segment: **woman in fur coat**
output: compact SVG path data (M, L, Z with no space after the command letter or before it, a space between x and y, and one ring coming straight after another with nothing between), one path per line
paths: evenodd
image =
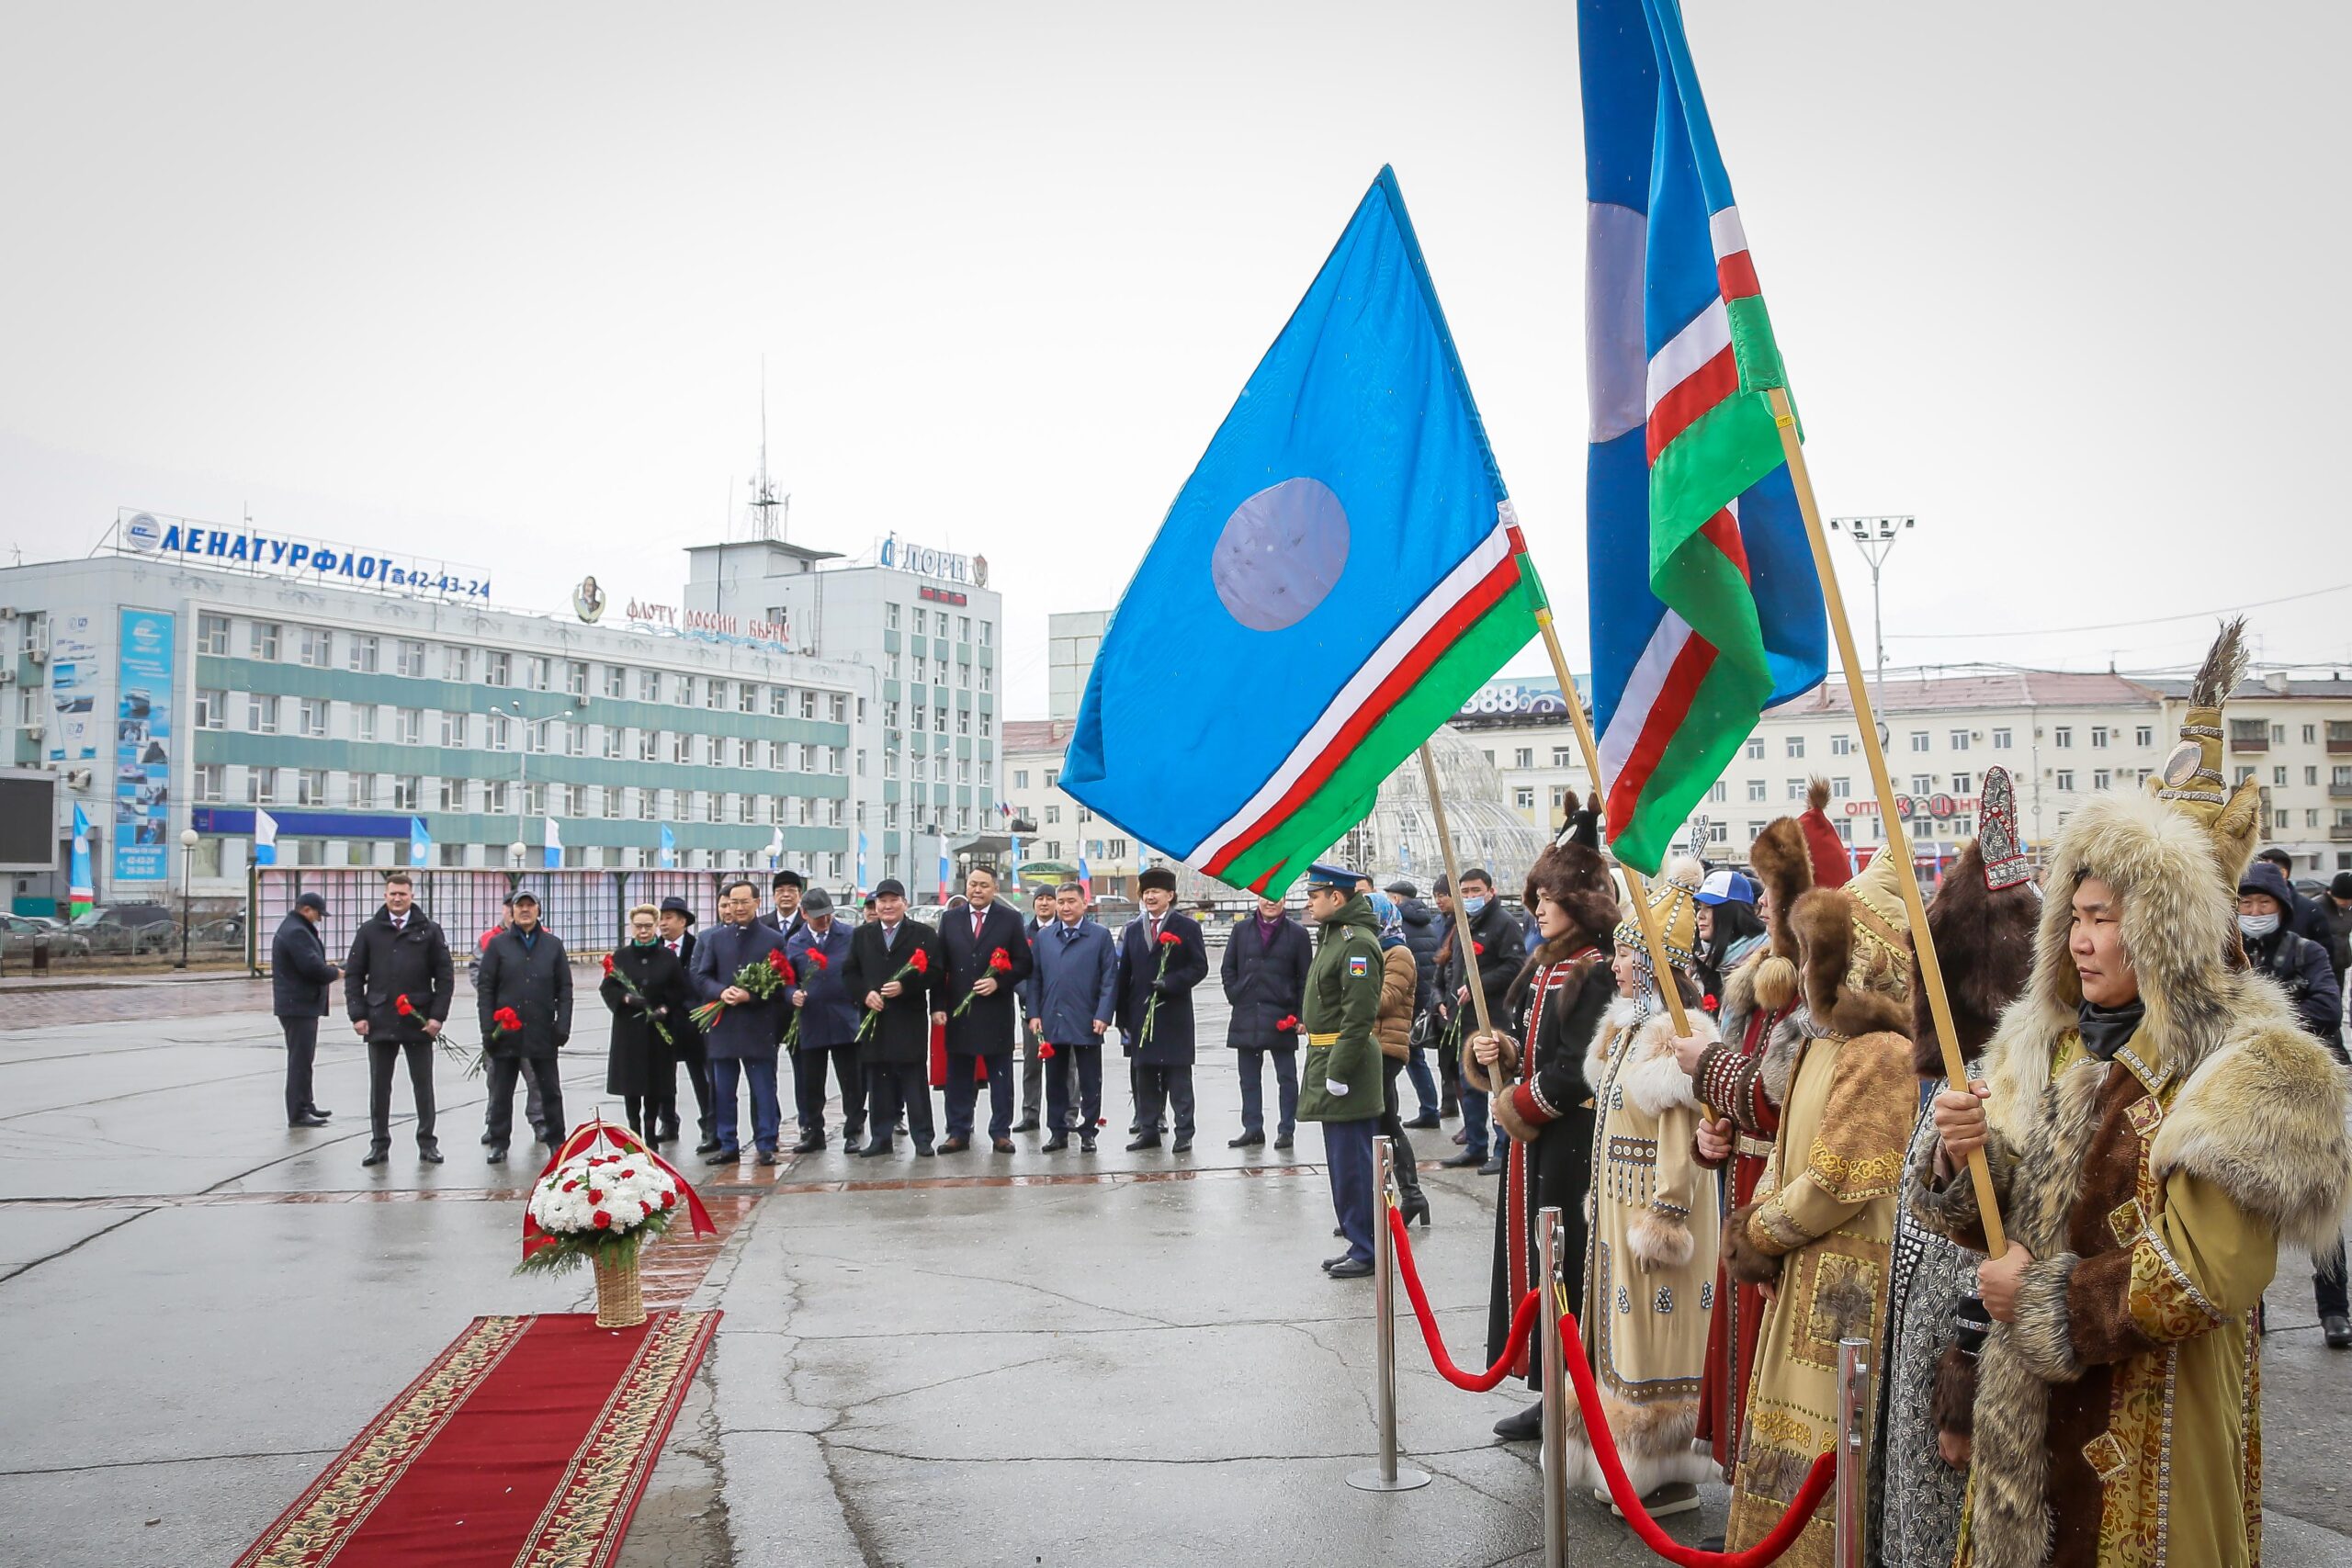
M1845 888L1815 888L1798 899L1789 917L1800 952L1807 1037L1790 1083L1772 1154L1756 1200L1728 1216L1724 1247L1730 1278L1768 1286L1735 1482L1725 1545L1736 1552L1754 1545L1781 1520L1816 1456L1833 1447L1839 1340L1850 1337L1879 1344L1884 1325L1889 1256L1904 1151L1919 1103L1908 1042L1908 942L1899 882L1910 868L1883 853ZM1826 1568L1835 1561L1833 1500L1826 1497L1782 1562L1792 1568Z
M2260 1402L2255 1317L2282 1243L2309 1249L2333 1241L2352 1188L2345 1083L2324 1047L2306 1034L2274 981L2241 966L2233 894L2262 821L2259 786L2251 779L2224 795L2220 710L2237 662L2219 645L2192 693L2189 738L2145 794L2098 795L2076 809L2053 840L2030 988L2006 1014L1984 1055L1984 1084L1937 1097L1939 1145L1921 1178L1920 1217L1965 1247L1985 1245L1966 1154L1984 1149L2010 1248L1980 1270L1979 1288L1995 1325L1978 1364L1973 1471L1958 1562L1964 1568L2112 1568L2159 1562L2240 1568L2260 1557Z
M1698 1508L1697 1483L1713 1470L1709 1451L1693 1441L1713 1310L1719 1215L1715 1174L1699 1163L1692 1142L1702 1111L1690 1077L1675 1060L1675 1032L1638 926L1628 920L1614 931L1616 996L1588 1049L1584 1068L1600 1114L1592 1150L1591 1218L1579 1314L1601 1404L1627 1474L1654 1518ZM1572 1400L1567 1416L1568 1484L1604 1487L1579 1408ZM1694 983L1675 973L1691 1029L1703 1040L1714 1038ZM1679 892L1671 881L1652 886Z
M1538 859L1525 886L1527 907L1535 911L1541 944L1513 982L1506 999L1515 1030L1474 1036L1464 1043L1464 1077L1493 1087L1494 1113L1511 1136L1498 1200L1487 1355L1491 1362L1503 1353L1518 1302L1536 1282L1535 1218L1542 1207L1557 1206L1563 1214L1562 1257L1582 1259L1595 1111L1591 1087L1584 1076L1585 1053L1611 998L1603 948L1618 914L1613 883L1598 850L1597 826L1589 813L1576 813L1571 803L1571 829ZM1540 1438L1541 1403L1497 1423L1496 1434L1512 1441ZM1521 1347L1512 1370L1540 1389L1540 1359Z

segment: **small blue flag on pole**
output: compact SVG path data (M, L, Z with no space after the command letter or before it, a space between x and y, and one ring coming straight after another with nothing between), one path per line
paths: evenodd
M408 863L411 867L419 868L427 866L431 843L429 832L421 818L412 817Z

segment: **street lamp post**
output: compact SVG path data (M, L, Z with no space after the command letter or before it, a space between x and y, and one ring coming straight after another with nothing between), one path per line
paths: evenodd
M524 852L527 811L527 785L528 723L524 717L520 699L514 699L503 705L516 716L517 731L516 736L518 761L517 834L513 849L515 869L520 870Z
M184 829L178 838L183 852L182 901L182 951L176 967L184 971L188 967L190 945L190 908L193 852L199 840L199 834L191 827Z
M1881 715L1885 714L1883 679L1886 661L1881 613L1880 592L1882 567L1901 534L1914 528L1917 520L1910 515L1845 517L1828 519L1828 527L1851 538L1869 561L1871 578L1874 648L1876 666L1876 703ZM1881 735L1882 746L1885 741L1885 734Z

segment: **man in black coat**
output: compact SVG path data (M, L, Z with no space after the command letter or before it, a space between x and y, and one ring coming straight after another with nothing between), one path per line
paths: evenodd
M1298 1092L1297 1044L1307 976L1314 956L1312 939L1302 925L1288 918L1283 899L1260 897L1256 915L1240 917L1228 934L1221 967L1221 986L1231 1009L1227 1044L1236 1051L1242 1098L1243 1134L1228 1142L1228 1147L1258 1146L1265 1144L1262 1073L1264 1059L1272 1056L1278 1089L1277 1149L1292 1147Z
M794 938L806 931L808 922L800 907L806 886L803 874L789 868L775 870L771 878L772 908L759 918L759 922L775 932L780 942L788 950ZM813 1128L798 1109L807 1097L803 1085L803 1065L797 1051L784 1051L781 1043L789 1031L795 1010L786 997L786 1005L776 1012L780 1056L789 1056L796 1115L800 1134L805 1137Z
M1131 1150L1159 1147L1162 1111L1173 1111L1173 1154L1188 1152L1194 1132L1192 1071L1194 1055L1194 1019L1191 992L1209 973L1204 935L1196 920L1173 909L1177 878L1168 866L1153 866L1137 876L1139 897L1145 910L1123 933L1117 976L1116 1019L1135 1070L1136 1120Z
M997 880L992 867L975 865L967 874L965 907L946 911L938 934L945 978L935 1005L945 1013L947 1078L945 1086L947 1140L938 1147L941 1154L965 1152L972 1137L978 1064L984 1064L990 1094L989 1136L996 1153L1012 1153L1012 1053L1017 1027L1015 990L1032 973L1034 963L1027 931L1017 911L997 898Z
M2283 918L2288 930L2327 949L2333 942L2333 931L2322 899L2303 895L2293 887L2294 873L2293 857L2285 850L2272 845L2262 850L2255 858L2275 865L2288 886L2287 904Z
M1459 951L1459 924L1449 919L1446 930L1455 944L1442 981L1441 1000L1461 1022L1464 1039L1476 1032L1477 1014L1468 986L1477 983L1485 992L1489 1018L1499 1021L1505 1017L1504 998L1525 957L1522 931L1495 894L1491 875L1482 868L1471 868L1461 875L1459 896L1469 920L1475 953L1466 955ZM1463 1153L1441 1162L1446 1168L1478 1168L1482 1175L1501 1174L1501 1150L1489 1151L1488 1098L1464 1082L1459 1086L1465 1136Z
M272 944L273 1011L281 1024L287 1050L285 1106L289 1127L324 1127L329 1114L313 1104L313 1066L319 1020L328 1014L330 988L341 976L341 968L328 961L317 927L325 911L325 901L318 892L302 892L275 934Z
M1402 1124L1408 1128L1432 1128L1439 1125L1443 1103L1428 1059L1426 1041L1434 1036L1432 1004L1437 994L1436 954L1443 941L1438 913L1419 899L1417 886L1408 878L1398 878L1385 889L1396 901L1407 944L1415 960L1418 978L1415 1018L1406 1071L1418 1099L1418 1114Z
M487 1054L487 1164L503 1164L506 1158L518 1075L527 1070L538 1087L544 1120L536 1132L551 1149L560 1145L568 1128L562 1105L558 1053L571 1037L573 989L568 954L560 939L539 923L539 901L526 888L515 893L513 923L494 936L484 950L476 979L477 1003ZM520 1028L501 1029L497 1015L511 1010Z
M1041 1043L1037 1031L1026 1028L1021 1031L1023 1043L1021 1115L1012 1129L1015 1134L1038 1130L1043 1097L1045 1061L1039 1049ZM1034 962L1035 942L1039 931L1057 922L1055 889L1044 885L1032 890L1033 913L1024 921L1024 932L1031 943ZM1057 1064L1066 1068L1075 1064Z
M843 980L849 991L875 1019L861 1045L860 1060L868 1082L870 1141L859 1153L873 1157L891 1153L893 1128L903 1111L918 1156L933 1156L934 1131L928 1080L933 998L944 994L943 961L933 928L908 918L904 884L886 877L874 889L877 918L854 931Z
M363 1167L379 1166L388 1159L390 1089L395 1063L405 1054L416 1112L420 1159L436 1165L443 1159L435 1134L434 1051L453 1001L454 968L445 933L413 902L413 885L408 874L395 871L386 878L384 905L358 931L344 968L346 1010L356 1033L367 1041L369 1054L371 1141Z
M712 1083L704 1038L687 1010L680 1010L670 1022L679 1062L685 1067L697 1108L701 1139L695 1153L707 1156L720 1147L716 1133ZM695 913L682 897L664 897L658 910L662 940L690 975L696 940L692 928L696 922ZM664 1119L663 1136L673 1142L679 1132L673 1091L668 1099L673 1111Z

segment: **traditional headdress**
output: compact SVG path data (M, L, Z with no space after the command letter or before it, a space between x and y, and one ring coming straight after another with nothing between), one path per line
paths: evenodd
M1810 784L1807 810L1800 817L1782 817L1770 823L1750 850L1750 864L1763 888L1771 896L1768 930L1770 951L1758 964L1752 989L1758 1003L1770 1011L1785 1008L1798 996L1798 948L1792 919L1797 899L1814 886L1838 887L1850 876L1851 863L1825 811L1830 786L1817 776Z
M1567 795L1563 828L1531 868L1523 889L1524 906L1532 911L1539 896L1548 897L1566 911L1577 928L1577 945L1602 941L1618 917L1618 901L1614 885L1600 852L1597 812L1582 807L1573 791Z
M1947 988L1958 1049L1964 1059L1979 1055L2006 1008L2024 990L2030 974L2041 899L2016 846L2013 790L2005 769L1988 769L1980 803L1980 833L1964 846L1926 912ZM1910 966L1915 1069L1921 1077L1940 1078L1945 1071L1916 957Z
M1696 895L1703 876L1703 865L1695 856L1677 856L1664 867L1664 874L1646 883L1646 906L1676 976L1671 982L1687 997L1690 993L1682 976L1696 964L1698 942ZM1633 953L1640 986L1635 998L1643 1017L1650 1015L1654 997L1662 995L1662 977L1657 976L1639 919L1628 913L1614 928L1614 942Z
M2031 869L2023 853L2018 833L2018 819L2014 787L2007 769L1993 764L1984 773L1978 811L1979 833L1971 845L1979 851L1983 882L1988 891L1996 892L2030 882Z
M2262 825L2261 788L2253 774L2231 792L2222 769L2223 746L2222 708L2245 673L2249 657L2243 642L2244 617L2223 623L2191 686L2188 709L2178 730L2180 741L2147 786L2154 795L2199 824L2211 840L2216 862L2225 883L2233 889L2259 838Z

